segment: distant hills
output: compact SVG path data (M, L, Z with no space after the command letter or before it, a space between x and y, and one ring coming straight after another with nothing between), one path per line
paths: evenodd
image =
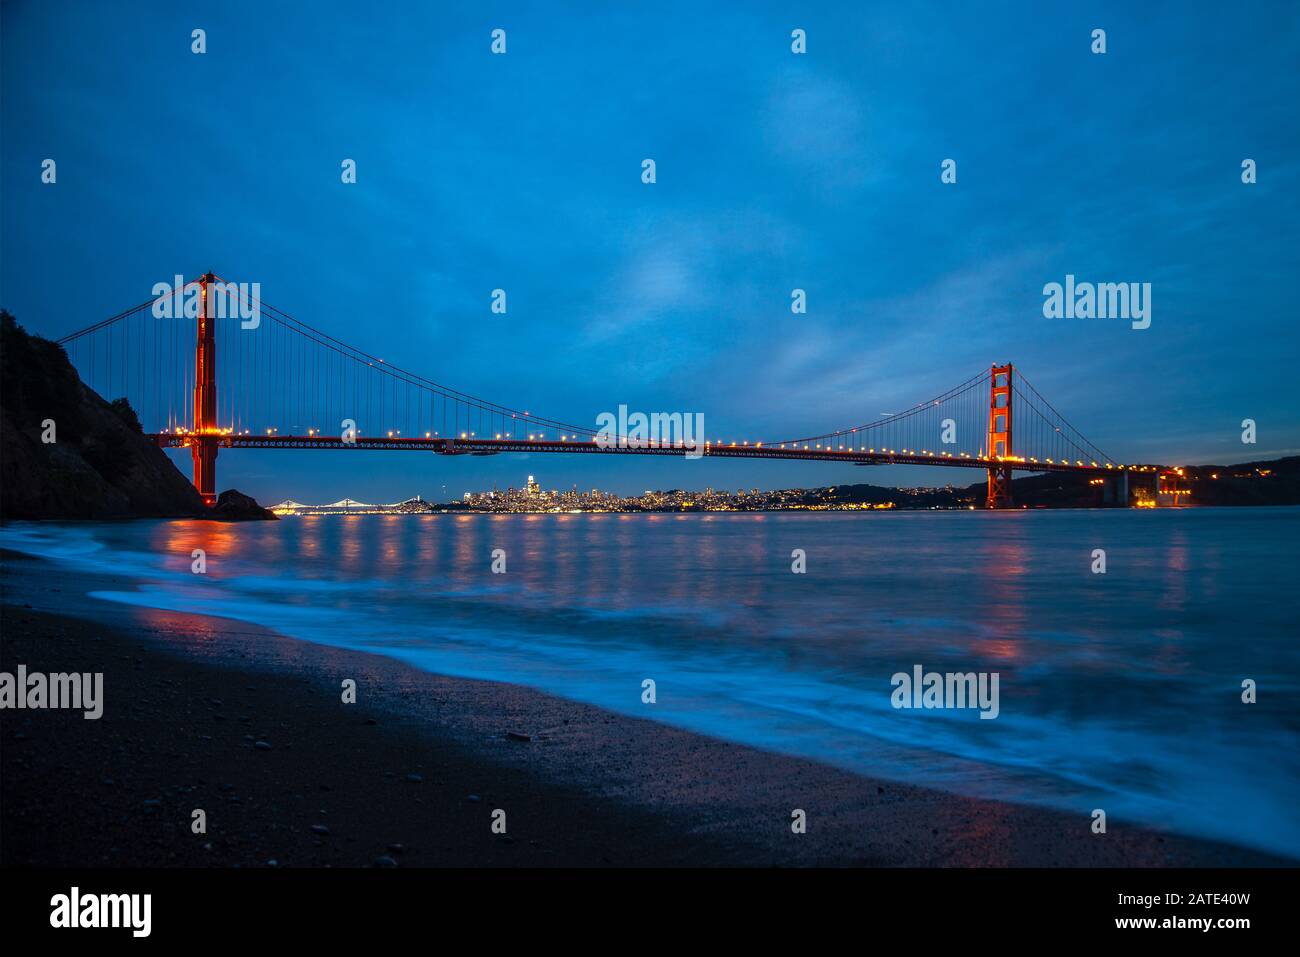
M1181 483L1189 492L1180 504L1230 506L1269 505L1300 505L1300 455L1226 466L1213 465L1185 467ZM824 504L843 506L892 503L898 509L961 508L984 508L988 484L983 480L964 487L940 488L902 488L857 484L799 490L797 495L787 491L781 497L797 507ZM1085 508L1103 506L1103 487L1091 484L1088 474L1044 473L1014 479L1011 487L1015 506L1034 508Z
M1300 505L1300 456L1289 456L1277 459L1257 461L1225 466L1213 465L1185 467L1185 484L1189 487L1192 504L1205 505Z
M1211 465L1184 467L1179 486L1187 489L1186 500L1179 504L1231 506L1270 505L1300 505L1300 456L1290 456L1268 461L1258 461L1225 466ZM1102 488L1090 485L1087 475L1045 473L1013 480L1013 498L1016 504L1032 507L1088 507L1101 505ZM960 495L982 497L987 486L982 482L965 489Z
M1213 465L1186 467L1180 484L1189 491L1183 504L1230 506L1268 505L1300 505L1300 455L1224 466ZM984 507L988 483L980 481L961 488L901 489L862 484L806 490L809 500L830 500L844 504L894 501L895 508L955 508ZM1015 506L1087 508L1103 506L1103 487L1090 484L1090 476L1067 473L1044 473L1015 479L1011 488Z

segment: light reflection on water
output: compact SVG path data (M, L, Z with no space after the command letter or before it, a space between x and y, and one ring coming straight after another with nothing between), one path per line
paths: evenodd
M136 578L139 588L99 594L116 602L239 618L326 645L377 651L432 671L509 681L750 744L811 757L861 772L995 797L1053 804L1087 815L1093 807L1186 831L1300 856L1297 811L1300 657L1294 638L1294 578L1300 546L1300 509L1240 509L1003 513L428 516L315 517L270 523L146 522L93 525L16 525L0 530L4 546ZM890 676L918 664L931 671L999 671L1001 716L981 722L974 711L896 711L889 706ZM1259 681L1259 704L1240 703L1240 683L1247 676ZM658 704L641 704L641 681L650 676L658 684ZM189 574L195 547L207 552L208 575ZM495 547L507 550L507 575L489 573ZM1107 575L1091 574L1093 548L1107 550ZM791 574L791 550L807 553L807 575Z

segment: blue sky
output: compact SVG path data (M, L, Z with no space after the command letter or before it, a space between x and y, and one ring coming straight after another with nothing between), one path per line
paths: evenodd
M1051 4L654 4L107 4L15 1L4 4L0 302L31 330L56 337L147 298L153 283L211 268L227 278L260 282L266 300L349 342L465 391L581 425L621 404L647 411L703 411L709 434L779 438L852 425L932 396L998 361L1012 360L1088 437L1123 461L1242 461L1300 450L1300 410L1292 387L1297 365L1300 8L1293 3ZM802 464L544 456L469 458L236 451L221 455L219 481L267 500L387 499L515 484L532 472L548 487L771 487L863 481L965 484L974 474ZM1152 325L1043 318L1042 287L1070 273L1084 280L1152 283ZM808 314L790 314L790 289L807 289ZM1258 421L1259 445L1242 446L1240 420ZM508 315L490 314L490 291L508 291ZM58 160L58 184L39 182L43 158ZM791 54L790 30L807 30L808 54ZM357 160L358 183L340 184L341 159ZM491 55L490 32L507 30L508 54ZM958 161L958 183L940 183L941 160ZM1107 30L1107 54L1090 53L1090 31ZM1258 184L1241 184L1242 159L1258 162ZM189 52L194 27L207 30L207 54ZM656 159L658 183L641 184L644 157Z

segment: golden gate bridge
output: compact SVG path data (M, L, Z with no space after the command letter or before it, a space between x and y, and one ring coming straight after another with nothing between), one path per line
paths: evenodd
M1015 471L1081 473L1106 486L1107 500L1127 505L1131 479L1157 484L1166 468L1122 463L1107 455L1070 424L1011 363L996 364L931 399L872 421L811 436L770 441L699 438L703 450L676 441L631 441L476 397L406 370L314 328L210 272L176 289L58 339L86 384L102 396L127 398L148 436L163 447L191 449L195 487L209 505L216 501L216 462L220 448L426 450L445 455L525 453L685 455L846 462L858 465L901 464L986 470L989 508L1012 506L1011 478ZM192 327L183 317L158 319L158 303L187 296L196 303ZM249 325L218 305L218 297L234 294L258 322Z

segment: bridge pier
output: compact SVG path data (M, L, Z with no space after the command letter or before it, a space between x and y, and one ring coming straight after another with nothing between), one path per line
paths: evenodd
M218 439L212 436L197 436L192 441L191 448L193 464L193 484L200 494L205 504L210 507L216 505L217 497L215 490L216 480L216 460L218 452Z
M986 507L992 509L1008 508L1013 507L1012 490L1012 471L1009 465L988 469L988 491L986 503Z
M1130 503L1130 496L1129 477L1126 471L1119 474L1105 479L1103 487L1103 505L1118 507L1128 507Z

